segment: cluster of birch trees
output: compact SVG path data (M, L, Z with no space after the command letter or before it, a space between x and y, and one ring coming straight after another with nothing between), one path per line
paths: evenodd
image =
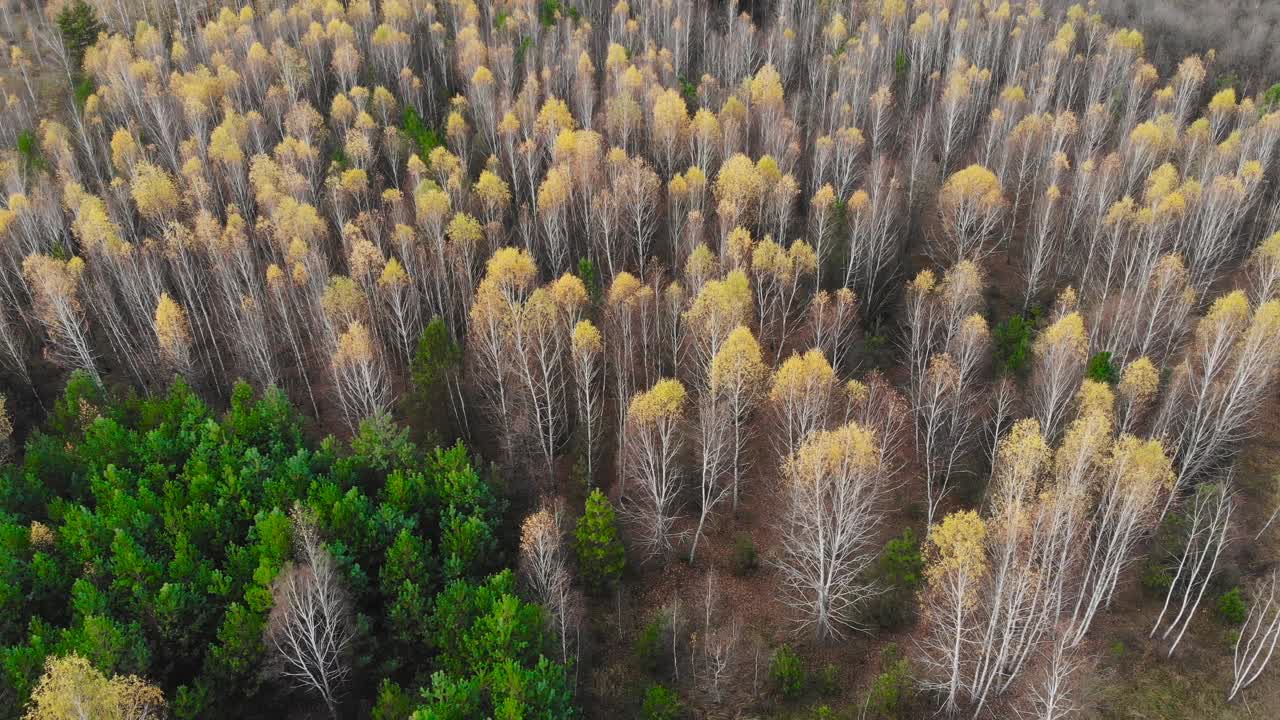
M553 497L569 464L614 492L640 555L694 559L719 520L752 495L778 497L776 565L797 623L824 638L843 636L877 588L867 580L896 488L921 498L930 537L923 661L944 705L979 712L1047 666L1036 712L1059 718L1071 658L1164 514L1186 506L1196 522L1156 630L1175 647L1231 532L1231 464L1273 389L1280 356L1280 111L1231 87L1212 90L1213 54L1188 57L1162 79L1138 30L1111 27L1082 4L1054 13L1036 3L781 0L767 19L736 13L736 3L643 0L548 11L532 0L277 1L242 4L97 3L108 28L77 64L48 17L34 16L14 69L44 64L93 90L37 125L40 164L13 152L0 159L0 361L11 376L29 382L34 348L54 364L149 385L176 372L216 390L235 376L282 388L317 414L336 409L350 426L395 408L424 326L439 317L465 358L444 368L446 402L457 421ZM525 524L526 576L548 608L568 660L577 610L555 510L542 509ZM990 323L993 291L1021 309L1048 306L1025 380L995 376ZM1279 628L1267 603L1241 636L1239 683L1255 679ZM866 373L861 335L891 338L899 368ZM983 506L958 509L954 492L965 476L991 474ZM1088 358L1105 350L1121 373L1115 387L1084 380ZM6 118L36 118L34 93L11 87L2 100ZM1015 287L992 286L997 267L1016 268Z

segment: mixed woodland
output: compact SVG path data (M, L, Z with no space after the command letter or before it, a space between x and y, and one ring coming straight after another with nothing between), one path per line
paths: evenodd
M1280 403L1280 76L1256 39L1280 28L1259 8L1256 27L1219 56L1175 1L1138 12L1122 2L927 0L0 0L0 716L35 720L272 717L414 720L622 718L1246 718L1280 713Z

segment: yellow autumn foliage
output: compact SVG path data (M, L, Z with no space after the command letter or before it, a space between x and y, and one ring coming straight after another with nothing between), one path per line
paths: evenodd
M651 389L637 394L632 398L628 408L627 416L629 421L640 426L649 426L665 421L673 421L679 418L683 413L687 397L686 389L679 381L672 379L661 379Z

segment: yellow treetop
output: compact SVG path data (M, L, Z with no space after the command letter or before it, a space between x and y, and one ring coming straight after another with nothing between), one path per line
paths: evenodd
M713 145L719 142L721 137L721 126L715 114L705 108L701 108L695 113L690 126L690 134L701 143Z
M168 173L150 162L142 162L137 164L131 187L131 194L141 215L148 220L156 220L164 218L177 210L180 201L176 187Z
M428 162L431 169L437 176L446 178L453 176L461 171L461 162L457 156L450 152L443 146L438 146L431 151L428 156Z
M470 133L470 127L463 117L461 113L455 111L449 114L446 121L446 137L453 139L464 139Z
M1083 317L1077 312L1072 312L1063 316L1043 331L1036 341L1033 348L1037 356L1042 356L1059 350L1068 352L1072 356L1082 359L1086 356L1088 348L1088 342L1084 327Z
M136 676L116 676L108 679L87 660L75 654L58 657L51 656L46 660L45 671L31 694L26 720L77 720L83 718L98 720L135 720L139 718L164 716L165 700L160 689L147 683Z
M675 89L667 89L656 94L653 101L653 122L652 131L655 136L663 140L677 141L684 137L688 128L689 120L684 98Z
M418 185L414 193L414 201L418 223L427 226L438 226L448 214L451 209L451 200L449 195L432 182L424 181Z
M51 256L34 254L26 257L23 262L23 275L33 292L38 303L44 304L47 300L68 299L75 303L79 281L84 267L83 261L77 257L65 262Z
M1160 116L1154 121L1144 122L1136 126L1130 134L1130 139L1135 145L1155 153L1162 153L1174 147L1177 140L1177 128L1171 115L1165 114Z
M885 20L886 24L904 16L907 11L907 4L906 0L882 0L880 11L881 17Z
M799 486L812 489L815 485L820 486L826 479L871 471L878 465L879 451L875 433L855 423L850 423L833 430L814 432L788 459L784 468L788 479Z
M532 257L527 251L511 247L503 247L496 251L486 264L485 282L490 283L508 294L527 290L537 278L537 267Z
M764 191L764 180L756 165L745 155L737 153L723 163L717 175L714 187L714 193L717 201L728 201L740 212L759 200Z
M393 290L407 287L409 283L409 278L407 273L400 261L393 257L387 260L377 281L378 286L387 290Z
M459 212L452 217L446 229L447 235L451 242L460 247L478 247L484 237L483 227L475 218L464 212Z
M1084 416L1095 415L1111 419L1114 411L1115 394L1107 383L1089 379L1085 379L1076 395L1079 415Z
M1112 33L1109 40L1114 46L1132 51L1138 54L1142 53L1144 49L1145 41L1142 33L1135 29L1129 29L1121 28Z
M228 113L224 121L215 128L210 135L208 153L209 159L229 165L235 165L242 162L245 156L241 146L246 131L243 121L234 113Z
M559 528L556 522L555 516L550 510L543 508L525 518L521 528L521 549L526 553L534 552L536 547L549 538L556 538L559 534Z
M660 422L677 420L682 414L687 397L686 389L679 381L672 379L661 379L650 390L635 394L630 403L627 416L630 421L642 426L649 426Z
M731 231L725 241L725 251L730 262L730 266L736 268L744 266L753 255L754 241L749 231L739 225Z
M537 206L539 211L545 213L556 211L565 205L569 198L572 182L568 172L562 167L557 166L550 169L546 174L537 191Z
M575 325L571 338L571 345L573 353L578 356L589 355L598 355L603 349L603 341L601 333L595 325L588 320L583 319Z
M1197 335L1202 341L1206 341L1215 336L1220 332L1236 332L1243 328L1249 317L1249 303L1244 291L1236 290L1215 300L1206 314L1200 321L1197 327Z
M43 523L39 521L32 521L29 527L28 534L28 542L32 547L42 549L48 549L52 547L55 541L55 536L53 530Z
M576 129L577 124L567 104L557 97L552 96L547 98L542 107L539 111L535 121L535 129L539 134L549 138L554 137L562 130L572 130Z
M937 285L937 277L933 271L926 269L920 271L909 284L909 290L915 294L926 295L934 291Z
M957 206L963 204L976 204L986 208L999 208L1004 202L1001 184L994 173L981 165L974 164L952 174L947 180L940 192L940 202L945 206Z
M1237 105L1237 97L1234 87L1227 87L1214 95L1209 103L1208 108L1211 113L1224 113L1234 111Z
M761 105L767 107L780 107L784 101L784 92L780 74L772 63L766 63L750 81L750 88L751 102L756 105Z
M1171 163L1166 162L1154 169L1147 178L1144 190L1144 200L1149 205L1154 205L1177 189L1180 182L1180 177L1176 167Z
M477 196L489 207L498 210L505 209L509 203L511 197L509 185L494 173L487 170L481 172L473 188Z
M126 128L122 127L115 130L110 141L112 162L113 166L121 173L128 173L137 159L139 154L138 145L132 134Z
M1124 370L1117 388L1121 396L1133 402L1142 403L1154 397L1159 385L1159 372L1148 357L1142 356L1128 364Z
M64 189L64 202L74 215L72 229L79 238L83 247L91 251L112 254L127 252L127 244L123 239L120 229L110 217L105 203L98 197L86 192L77 183L68 183Z
M817 190L811 200L811 204L821 212L825 213L835 202L835 193L831 183L826 183Z
M997 453L996 470L992 485L992 515L997 517L1019 512L1018 504L1028 502L1036 491L1041 474L1048 466L1052 453L1042 434L1037 420L1029 418L1016 422L1000 444Z
M748 324L754 305L750 285L745 274L739 270L730 273L722 280L713 280L706 283L686 314L686 318L696 332L710 339L720 339L735 326Z
M153 327L161 354L170 360L179 360L186 357L191 341L191 330L186 311L166 293L162 293L154 313Z
M359 168L350 168L341 173L339 177L339 186L343 191L349 195L360 195L366 192L369 186L367 172Z
M985 523L974 510L952 512L930 530L926 548L929 564L926 573L931 585L940 584L948 574L959 573L979 578L985 574L987 565L985 550L985 541L987 530Z
M771 236L766 236L761 242L756 245L751 254L751 270L757 275L769 275L775 277L781 282L787 282L793 277L794 266L788 253L773 240Z
M611 283L606 302L611 306L616 307L630 302L644 285L633 275L625 271L617 274Z
M764 184L764 189L771 189L781 180L782 174L775 158L767 154L760 157L756 163L756 168Z
M700 286L705 279L715 275L719 272L718 261L715 255L706 244L699 244L690 254L685 267L685 276Z
M788 257L795 272L800 276L806 276L814 274L817 269L818 260L816 252L810 244L804 240L795 240L788 250Z
M742 390L749 394L754 393L762 384L767 373L767 367L763 362L761 348L749 329L744 326L738 326L730 334L712 360L710 370L710 389L713 394L719 394L727 390Z
M339 335L337 349L333 358L334 365L338 367L349 367L372 362L374 354L374 344L369 332L365 325L358 321L352 321L348 326L346 331Z
M818 348L807 350L803 355L794 352L777 370L773 376L769 395L772 402L779 403L805 393L810 387L831 385L835 379L835 373L825 356Z
M1280 300L1271 300L1260 305L1255 311L1246 336L1245 342L1250 345L1271 346L1273 354L1277 347L1277 343L1280 343Z
M555 303L562 311L571 315L575 315L586 305L588 298L586 287L582 280L574 274L566 272L552 283L550 292Z
M1158 440L1143 440L1130 435L1123 435L1113 445L1108 461L1122 488L1149 502L1162 492L1173 488L1176 479L1171 460L1166 454L1162 442Z

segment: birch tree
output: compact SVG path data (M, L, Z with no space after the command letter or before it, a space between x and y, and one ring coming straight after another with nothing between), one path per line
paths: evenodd
M972 165L950 176L939 192L938 206L943 230L942 237L932 246L931 255L937 263L949 266L966 259L980 264L993 250L996 232L1002 219L1006 203L1000 183L994 173L980 165Z
M600 331L588 320L580 320L574 327L570 343L570 348L579 435L582 443L582 451L586 466L587 483L590 487L594 482L602 431L604 389L603 384L603 341Z
M1033 347L1035 358L1032 381L1031 404L1047 439L1055 439L1061 427L1067 406L1079 387L1087 359L1088 345L1082 316L1077 312L1070 312L1060 317L1040 334Z
M580 601L572 586L572 580L563 545L563 531L559 506L542 508L525 518L521 528L520 559L520 571L536 602L543 608L548 628L560 643L561 662L568 663L571 656L570 646L577 644L578 622L581 614Z
M959 710L967 680L971 650L977 641L973 617L980 609L982 585L989 569L984 548L987 532L986 523L974 511L960 511L948 515L930 531L926 547L927 559L926 586L922 600L925 634L921 646L926 674L922 681L924 686L943 695L943 708L952 713Z
M788 458L784 467L785 496L788 500L781 566L787 602L798 614L801 628L811 628L819 640L843 637L845 630L853 626L858 607L877 592L874 584L866 579L865 572L877 556L873 541L884 511L880 503L888 486L881 472L880 457L875 434L853 423L834 430L815 432Z
M723 407L723 419L729 427L730 434L728 467L731 479L733 507L737 509L741 480L749 469L748 445L754 434L751 430L750 421L764 393L767 368L762 359L761 349L748 328L741 326L733 330L711 362L709 392Z
M1127 435L1116 440L1105 462L1092 519L1084 572L1066 638L1072 646L1078 645L1085 637L1097 612L1109 606L1123 570L1134 561L1137 545L1155 526L1160 516L1160 500L1173 489L1175 475L1172 463L1158 440L1143 440Z
M1277 587L1280 582L1280 571L1272 569L1268 577L1259 583L1252 594L1245 622L1237 637L1233 653L1233 682L1228 691L1228 700L1234 700L1240 692L1257 680L1268 665L1280 640L1280 602L1277 597Z
M1231 516L1234 506L1228 482L1229 478L1220 483L1208 483L1198 486L1186 512L1186 538L1163 605L1149 634L1152 638L1163 628L1159 638L1169 641L1168 656L1172 655L1185 633L1212 579L1222 552L1227 544Z
M835 372L819 349L811 349L803 354L793 353L774 373L770 383L769 400L781 426L778 449L779 456L788 457L796 452L809 435L825 426L835 389Z
M46 351L51 360L69 368L83 370L98 378L93 351L79 291L80 281L84 271L84 261L76 256L65 262L46 255L31 255L23 261L23 272L31 291L36 315L44 328L50 343Z
M1155 432L1169 438L1170 450L1175 456L1179 489L1225 463L1241 442L1253 434L1251 423L1273 384L1280 361L1280 301L1267 301L1251 313L1244 292L1234 291L1216 301L1197 326L1195 338L1183 361L1175 368L1171 386L1155 422Z
M683 448L680 427L684 416L687 394L683 385L676 380L664 379L655 384L651 389L637 394L631 399L627 412L627 421L622 441L625 445L626 473L624 480L623 512L637 528L638 545L649 556L664 555L670 551L676 538L674 527L680 516L680 497L684 483L684 472L678 461Z
M282 679L319 696L334 718L338 717L340 691L351 670L349 653L356 638L351 601L330 551L325 547L313 522L302 509L294 509L292 521L296 560L283 566L272 587L273 607L267 623L266 640L278 663L277 672Z

